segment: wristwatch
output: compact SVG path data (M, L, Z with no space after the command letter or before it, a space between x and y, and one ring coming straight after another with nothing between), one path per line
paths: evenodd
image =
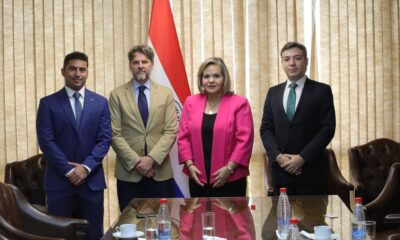
M230 172L230 174L233 174L234 172L233 168L228 164L227 163L227 167Z

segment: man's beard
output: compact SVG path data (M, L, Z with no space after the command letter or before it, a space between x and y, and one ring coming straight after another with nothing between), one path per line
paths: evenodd
M146 82L149 78L149 74L140 73L135 75L135 80L141 82Z

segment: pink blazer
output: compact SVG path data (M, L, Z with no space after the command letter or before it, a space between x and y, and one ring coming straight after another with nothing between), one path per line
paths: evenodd
M236 95L228 96L224 95L221 100L213 131L213 138L211 160L211 174L223 167L230 161L236 162L239 166L229 178L228 182L240 179L249 175L249 164L251 156L254 138L254 134L252 114L249 103L246 98ZM202 173L199 177L200 182L207 183L203 153L202 138L202 132L201 134L203 115L206 104L206 96L201 94L197 94L187 98L185 102L184 107L180 121L180 126L178 134L179 164L182 164L188 160L192 160L195 165ZM188 169L185 166L182 171L189 175Z

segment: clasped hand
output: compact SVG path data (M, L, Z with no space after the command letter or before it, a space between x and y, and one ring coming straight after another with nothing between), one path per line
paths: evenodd
M212 174L212 181L214 181L213 187L221 187L225 184L228 179L230 175L230 171L227 166L223 166L225 167L222 167Z
M88 174L88 170L81 164L72 162L68 162L68 164L74 167L71 173L66 176L71 183L75 186L78 186L85 182L86 179Z
M299 155L286 154L282 154L278 159L277 161L281 168L282 168L287 172L291 174L300 175L302 171L302 167L304 163L304 159Z
M230 175L230 171L227 166L225 166L219 169L210 176L212 177L211 181L214 182L213 186L211 186L215 188L217 187L221 187L225 184L228 179ZM198 175L202 173L201 172L195 165L190 165L190 166L188 169L193 180L199 185L203 187L205 185L198 179Z
M148 177L149 178L153 178L155 175L155 170L153 169L153 165L154 161L151 157L147 156L146 156L139 158L139 163L137 164L135 168L136 170L137 171L144 176Z

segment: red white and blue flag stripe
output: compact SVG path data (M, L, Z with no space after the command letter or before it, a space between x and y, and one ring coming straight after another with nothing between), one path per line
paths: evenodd
M153 0L152 10L149 31L148 43L155 51L154 65L150 78L160 84L169 87L173 90L175 97L175 101L178 115L178 119L182 110L182 106L186 97L190 95L190 90L183 60L176 32L175 25L169 2L169 0ZM179 165L178 160L178 150L176 142L175 143L171 150L170 155L176 189L176 197L189 197L188 179L186 175L182 173L182 165Z

